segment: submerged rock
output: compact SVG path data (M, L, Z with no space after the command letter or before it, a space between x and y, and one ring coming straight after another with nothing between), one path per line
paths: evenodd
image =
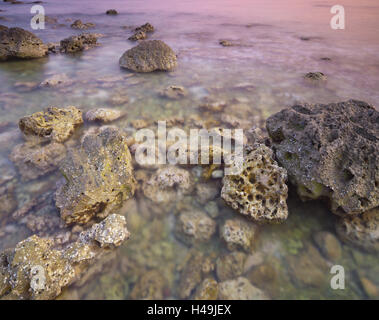
M106 14L109 15L117 15L118 14L117 10L113 9L110 9L106 11Z
M226 281L219 283L219 298L222 300L269 300L268 296L260 289L252 285L249 280L243 277L238 277L237 279L231 280Z
M127 69L137 72L169 71L172 71L177 65L177 58L173 50L166 44L160 40L150 40L148 41L144 41L139 44L135 47L126 51L122 56L119 61L120 66Z
M330 199L332 212L342 215L362 213L379 205L379 158L377 154L379 147L379 113L367 103L354 100L344 102L327 104L308 104L296 105L271 116L267 121L267 129L272 141L274 150L279 163L287 169L289 179L297 188L297 192L303 200L312 199L317 199L326 197Z
M196 291L196 293L194 299L197 300L217 300L218 296L218 285L217 281L211 278L207 278L203 280L203 281L199 286Z
M332 233L324 231L323 231L316 233L313 238L318 247L325 258L333 262L337 260L341 257L342 251L342 249L339 241Z
M40 58L46 56L48 51L48 47L37 37L32 33L21 28L4 28L0 29L0 61L4 61L10 59L25 59Z
M135 29L136 32L141 31L146 32L144 33L149 33L154 32L154 28L151 24L147 22L147 23L143 24L145 25L140 26Z
M281 222L286 219L288 215L288 211L286 202L288 189L286 183L287 176L286 170L278 166L275 160L273 160L273 151L264 145L256 145L251 149L247 149L244 158L241 175L226 175L223 179L223 187L221 192L221 196L225 201L229 205L240 213L249 217L258 222L270 222L274 223Z
M76 36L72 36L65 39L61 40L60 45L60 50L65 53L73 53L82 51L93 47L97 45L98 34L87 33L83 33L81 34Z
M217 277L219 281L223 281L235 278L242 275L244 271L244 265L247 257L244 253L236 251L228 254L223 255L217 259L216 264L216 269Z
M220 231L221 236L226 243L229 250L235 250L241 248L247 251L251 251L257 236L258 231L258 227L252 223L239 218L235 219L230 219L226 220Z
M26 137L36 137L45 140L50 140L58 142L62 142L68 139L74 131L75 127L83 123L82 112L74 106L70 106L65 108L50 107L43 111L35 113L29 116L21 118L19 122L19 127Z
M324 73L320 72L310 72L304 75L305 79L312 81L325 81L327 80L327 76Z
M46 145L40 146L26 143L17 145L13 148L10 158L16 166L23 180L29 180L38 178L57 169L64 158L66 154L66 149L64 145L56 142L52 142Z
M184 88L185 87L172 85L170 86L169 86L160 92L160 94L161 96L166 98L176 100L174 99L179 99L188 95L188 91Z
M105 217L114 209L119 208L123 201L128 199L133 196L135 188L135 180L133 174L132 159L126 141L126 136L117 129L110 127L101 128L99 133L89 134L84 137L80 147L76 149L71 150L60 168L65 179L59 186L56 193L56 206L59 208L62 219L69 224L74 222L81 223L85 223L94 217Z
M50 77L41 82L39 85L40 88L63 86L68 86L72 84L73 82L67 75L63 73L64 74L57 74Z
M233 46L232 42L231 42L228 40L221 40L220 39L219 44L225 47Z
M120 110L105 108L99 108L95 109L92 109L86 112L85 117L86 120L92 122L96 121L106 123L111 122L118 119L123 116L123 114Z
M133 41L143 40L147 38L147 34L144 32L140 30L141 31L138 31L134 34L127 39Z
M199 210L197 211L186 211L180 214L177 220L176 225L176 236L183 241L188 244L192 244L200 242L205 242L209 240L216 231L216 222L212 219L205 213Z
M356 246L364 250L371 252L379 252L379 208L375 208L357 216L350 216L339 219L337 223L336 228L338 234L340 238L346 242Z
M54 243L51 239L44 239L34 235L20 242L14 249L3 252L0 256L0 296L9 296L20 299L53 299L59 295L63 288L78 280L84 275L87 270L88 266L103 258L116 247L128 239L129 233L126 228L125 217L113 214L98 225L94 225L90 230L82 232L77 241L61 249L53 249ZM102 239L104 238L98 235L106 235L106 240Z
M134 300L138 299L139 300L162 300L164 297L164 290L166 282L161 272L157 270L151 270L141 276L137 283L135 285L129 297Z

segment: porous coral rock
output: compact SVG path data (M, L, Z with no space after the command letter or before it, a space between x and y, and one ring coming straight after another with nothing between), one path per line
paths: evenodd
M181 86L171 85L161 91L160 94L161 96L166 98L176 100L174 99L179 99L188 95L188 91L183 87Z
M76 20L71 24L71 28L76 29L86 29L95 27L95 24L93 23L84 23L80 20Z
M52 140L58 142L62 142L68 139L74 131L75 127L83 123L82 112L74 106L70 106L65 108L50 107L43 111L34 113L32 115L21 118L19 122L19 127L26 137L27 138L30 136L40 138L44 140Z
M288 215L286 200L288 189L286 183L287 174L285 169L279 167L274 159L272 150L264 145L256 145L252 148L246 148L246 153L244 157L242 166L236 162L232 164L242 172L238 175L226 175L223 179L223 187L221 192L221 196L225 201L229 205L240 213L258 222L268 222L275 223L280 222L286 219Z
M10 28L4 27L0 29L0 61L4 61L10 59L26 59L39 58L43 57L47 55L48 49L47 45L43 44L42 40L37 37L32 33L21 28Z
M338 234L340 238L346 242L354 245L370 252L379 252L379 207L377 207L357 216L350 216L341 218L337 221L336 228Z
M12 250L7 250L0 255L0 296L5 295L9 295L21 299L53 299L58 296L63 288L79 279L85 272L89 266L102 258L116 246L118 246L129 237L124 216L115 217L111 214L104 222L102 227L98 227L104 232L108 232L116 237L110 236L104 245L100 246L93 229L83 232L77 241L69 245L62 249L54 249L54 242L50 239L44 239L34 235L22 241ZM118 223L107 223L108 218ZM111 228L116 228L119 232L114 233ZM123 237L119 238L122 233Z
M59 208L62 219L69 224L74 222L81 223L85 223L95 216L102 218L107 216L114 209L120 207L123 201L128 199L133 196L135 188L135 180L133 174L132 159L126 141L126 136L120 132L117 128L109 127L100 128L99 133L89 134L85 136L79 148L70 150L68 155L61 165L60 169L65 179L58 187L56 194L56 206Z
M231 280L226 281L219 283L219 298L223 300L269 300L268 296L260 289L252 285L249 280L243 277L238 277L237 279Z
M148 33L154 32L154 26L147 22L147 23L136 28L135 27L135 31L142 31Z
M92 109L86 112L85 115L85 119L88 121L92 121L90 122L97 121L107 123L116 120L122 116L124 114L119 110L107 108L98 108L96 109Z
M209 240L216 231L216 222L212 219L205 213L199 210L193 210L191 211L185 211L181 213L177 219L176 224L176 236L183 241L188 244L193 244L199 242L204 242Z
M297 188L298 194L305 200L326 197L330 199L332 211L340 215L357 214L379 206L379 158L377 154L379 147L379 113L370 105L364 102L353 100L344 102L327 104L300 104L283 110L269 118L266 123L268 132L272 140L274 150L279 163L287 169L289 179Z
M236 251L231 253L222 255L217 259L216 264L216 271L218 280L223 281L235 278L243 274L245 261L247 256L241 252Z
M251 251L258 232L258 227L251 222L238 218L234 219L230 219L226 220L222 227L220 231L221 236L226 243L229 250L235 250L241 248L247 251Z
M177 65L177 58L175 54L171 48L166 44L162 41L158 40L149 40L142 42L136 46L126 51L122 56L119 61L120 66L131 70L137 72L169 71L172 71Z
M207 278L203 280L203 281L198 287L196 291L196 293L194 297L195 300L217 300L218 296L218 285L217 281L211 278Z
M23 180L29 180L38 178L57 169L64 158L66 154L66 149L64 145L56 142L52 142L48 144L40 146L26 143L14 146L10 158L17 167L20 174Z
M99 36L98 34L88 33L84 33L79 35L69 37L64 39L60 41L60 51L61 51L65 53L73 53L82 51L93 47L97 45L97 40Z
M138 31L134 34L128 38L128 40L135 41L139 40L143 40L147 38L147 34L144 31L140 30Z

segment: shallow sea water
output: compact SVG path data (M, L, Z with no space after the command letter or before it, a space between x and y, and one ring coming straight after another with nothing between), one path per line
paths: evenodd
M45 42L57 42L80 31L71 29L70 24L76 19L96 23L96 27L86 31L104 34L99 40L100 46L74 56L54 54L39 60L0 63L0 122L17 123L19 118L53 105L61 107L73 105L85 111L91 108L107 106L126 111L127 116L113 124L128 132L134 132L132 121L141 118L150 123L168 118L197 116L212 124L213 116L197 108L204 100L221 101L247 109L243 113L258 121L250 125L262 126L263 120L272 114L297 102L326 103L342 101L353 98L379 106L379 40L377 36L379 7L377 1L344 1L346 16L346 30L332 30L329 25L331 17L330 10L335 1L304 1L296 0L274 1L223 0L159 1L69 1L43 2L46 15L59 19L57 24L46 24L46 30L32 31ZM371 280L378 288L379 258L342 243L342 254L338 261L327 265L340 264L346 268L346 290L333 290L330 286L330 269L319 271L317 258L309 255L309 246L315 247L312 235L319 231L334 231L335 218L321 202L302 203L292 191L288 201L289 217L284 224L272 226L260 226L260 236L248 259L259 262L243 273L254 285L267 292L272 299L367 299L359 279L363 276ZM178 298L179 284L191 253L200 252L214 260L229 252L217 233L210 242L190 247L177 240L174 234L175 218L183 208L202 208L194 193L177 202L171 212L153 213L149 211L142 193L138 191L135 198L127 202L120 212L127 216L132 237L118 250L114 259L82 286L74 285L63 292L62 299L129 299L134 288L149 271L154 270L163 278L154 280L145 290L160 291L163 299ZM170 73L134 74L119 68L118 61L123 52L136 44L127 40L131 33L131 28L149 21L157 30L148 38L164 40L178 55L179 68ZM43 178L26 183L19 181L16 187L18 206L51 189L61 174L57 172ZM0 24L23 27L30 31L31 4L14 5L0 2ZM2 165L12 167L7 157L14 146L23 140L15 127L0 133L0 153ZM25 90L16 87L18 82L38 83L53 75L65 73L72 83L66 86ZM0 239L0 250L14 245L33 233L23 225L14 224L14 232ZM178 100L169 100L160 96L159 91L170 85L181 85L189 91L188 96ZM304 73L321 70L329 78L324 84L310 84L303 79ZM226 218L237 215L220 200L216 199L219 214L216 220L219 227ZM109 102L112 97L127 95L130 101L111 106ZM227 39L238 45L230 47L219 46L219 39ZM118 16L106 16L105 11L111 8L118 9ZM312 284L300 280L309 277L317 278ZM0 217L0 227L8 223ZM52 207L49 214L56 215ZM320 60L329 56L330 61Z

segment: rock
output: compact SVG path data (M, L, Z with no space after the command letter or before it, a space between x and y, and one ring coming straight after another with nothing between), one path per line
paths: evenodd
M17 167L20 174L23 180L28 180L35 179L48 173L55 171L65 157L66 153L66 149L64 145L56 142L52 142L48 144L41 146L32 145L27 143L16 145L13 149L10 158Z
M340 215L357 214L371 209L379 205L379 158L376 153L379 148L379 113L371 106L364 102L351 100L344 102L327 104L308 104L296 105L288 109L283 110L269 118L266 124L279 164L287 169L289 179L297 188L297 192L303 200L312 199L317 199L326 197L330 199L332 211Z
M1 203L0 210L0 218L2 221L17 208L17 202L15 192L15 178L16 174L15 171L8 161L0 160L0 199Z
M249 252L252 250L255 241L257 237L258 229L256 225L252 223L239 218L235 219L230 219L226 220L220 231L222 239L226 242L228 249L232 251L241 248Z
M341 256L342 252L341 246L338 240L332 233L324 231L323 231L316 233L314 236L314 240L324 257L330 261L334 262L338 260Z
M60 45L60 50L65 53L73 53L82 51L93 47L97 45L98 34L87 33L83 33L81 34L76 36L72 36L65 39L61 40Z
M356 216L350 216L341 218L337 221L336 228L338 234L341 239L346 242L367 251L372 252L379 252L379 208L374 208L360 215Z
M287 176L286 170L278 166L275 160L273 160L273 151L264 145L256 145L254 148L247 150L241 170L241 174L237 175L226 175L223 179L223 187L221 192L221 196L225 201L229 205L240 213L249 217L258 222L268 222L275 223L284 221L288 215L287 205L286 202L288 189L286 183Z
M211 278L206 278L202 282L197 289L194 299L197 300L217 300L218 296L218 285L217 281Z
M111 122L118 119L124 115L120 110L105 108L98 108L96 109L92 109L86 112L85 117L86 120L92 122L96 121L106 123Z
M140 277L138 281L135 285L129 297L134 300L162 300L164 297L164 290L166 282L161 272L157 270L151 270L146 273Z
M234 280L230 280L223 282L219 283L219 299L224 300L269 300L268 296L261 290L253 286L249 281L249 280L243 277L239 277Z
M207 215L207 214L200 210L196 211L186 211L181 213L177 220L176 225L175 231L178 238L188 244L192 244L200 242L204 242L209 241L212 236L216 230L216 222Z
M74 106L70 106L65 108L50 107L41 112L37 112L29 116L24 117L19 120L19 127L26 137L36 137L43 140L50 140L58 142L62 142L68 139L72 134L77 126L83 123L82 112Z
M193 189L193 184L192 179L190 173L186 170L179 168L175 166L167 166L157 170L151 177L149 180L144 183L143 188L144 195L149 199L155 203L167 205L169 203L181 198L182 196L190 193Z
M177 65L177 58L175 54L171 48L166 44L162 41L158 40L148 40L140 43L135 47L126 51L122 56L119 61L120 66L127 69L137 72L169 71L172 71Z
M60 294L63 288L71 284L80 278L87 270L89 265L93 264L106 256L113 248L118 246L124 241L128 239L129 234L126 228L125 218L123 216L111 215L102 222L102 226L98 227L95 225L88 231L83 231L77 241L59 250L53 248L54 242L50 239L44 239L34 235L22 241L16 245L15 249L3 252L0 256L0 297L5 294L20 299L54 299ZM93 238L97 233L92 230L99 229L105 234L114 235L114 243L112 236L108 236L107 241L101 246L97 239ZM114 221L109 224L109 220Z
M362 276L359 278L362 287L368 298L373 299L378 299L379 295L379 290L377 286L367 278Z
M242 275L244 271L244 267L246 256L244 253L236 251L222 256L217 259L216 264L216 268L217 278L221 281L232 279Z
M136 32L141 31L146 32L144 33L149 33L154 32L154 27L149 23L145 23L145 24L141 26L136 28L135 30Z
M305 79L313 81L325 81L327 80L327 76L324 73L320 72L310 72L304 75Z
M114 9L110 9L106 11L106 14L109 15L116 15L119 13Z
M325 285L328 281L327 275L330 271L327 264L326 260L324 260L317 249L313 245L308 245L300 254L296 255L288 255L287 258L289 268L289 273L293 282L298 286L306 288L312 287L315 288L319 288Z
M78 149L72 149L61 165L60 169L65 179L58 187L56 194L56 205L60 212L62 218L67 224L76 223L85 223L94 217L106 217L112 210L120 207L123 201L128 199L133 196L135 188L135 180L133 174L132 159L126 141L126 136L117 129L110 127L103 127L98 133L86 135Z
M189 298L192 294L196 287L202 282L203 272L201 267L204 262L204 257L200 253L196 252L191 252L189 256L188 260L182 272L181 273L178 290L179 297L182 299Z
M127 39L133 41L143 40L147 38L147 34L143 31L139 30L141 31L138 31L134 34Z
M33 90L38 87L38 84L35 82L23 81L19 81L14 83L14 87L15 87L17 91L22 92L29 92Z
M209 202L205 204L204 209L211 218L217 218L219 215L219 209L216 201L209 201Z
M23 29L19 28L4 28L0 29L0 61L3 61L11 59L26 59L39 58L43 57L47 55L48 50L47 46L43 44L42 40L37 37L32 33Z
M42 88L48 87L67 86L71 85L74 82L65 74L56 74L51 77L47 79L46 79L39 84L39 87Z
M216 170L212 171L211 177L214 179L222 179L224 176L224 171L222 170Z
M211 201L219 197L220 193L220 189L219 184L215 183L197 183L196 186L196 199L199 203L204 205L210 201Z
M221 40L220 39L219 44L225 47L233 46L233 45L230 41L226 40Z
M188 95L188 91L184 88L185 87L172 85L170 86L169 86L160 92L160 95L163 97L174 100L179 99Z
M278 272L275 268L271 263L265 263L258 266L250 271L246 277L247 277L252 284L260 288L264 288L266 292L271 296L269 297L275 298L280 295L281 287L279 280L279 276Z
M84 23L80 20L76 20L71 24L71 28L76 29L80 29L82 30L95 27L95 24L93 23Z

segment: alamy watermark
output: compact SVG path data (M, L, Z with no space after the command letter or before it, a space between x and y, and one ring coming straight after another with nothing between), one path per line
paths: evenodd
M35 14L32 18L30 22L31 27L33 30L44 29L45 29L45 10L43 6L41 5L35 5L31 7L31 14Z

